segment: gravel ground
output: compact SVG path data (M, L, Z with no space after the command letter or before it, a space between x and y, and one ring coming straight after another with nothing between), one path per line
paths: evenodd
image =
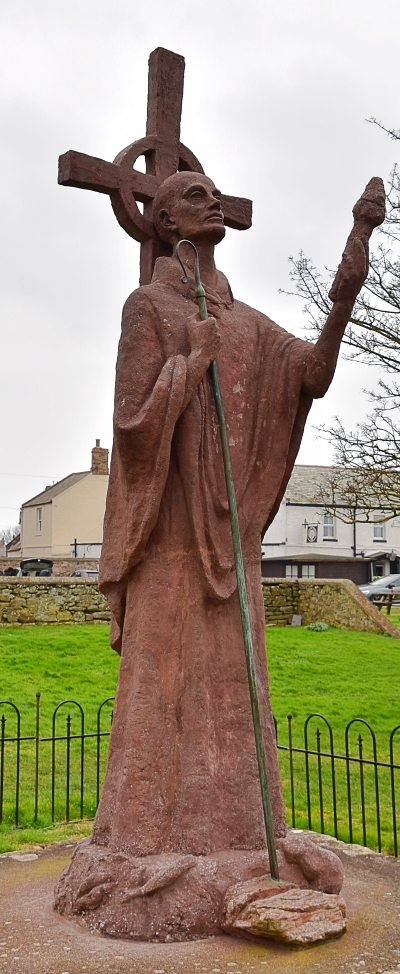
M53 909L53 885L69 858L75 843L56 843L49 847L33 847L26 853L10 853L0 856L0 974L145 974L286 974L376 974L380 972L400 974L400 862L392 858L374 854L364 849L312 836L339 853L345 867L345 883L343 891L348 911L348 930L343 939L307 949L295 950L274 944L264 946L237 941L225 936L192 943L160 945L128 942L93 935L77 922L62 918Z

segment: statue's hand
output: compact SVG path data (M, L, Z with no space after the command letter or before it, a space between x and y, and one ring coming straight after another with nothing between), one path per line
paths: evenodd
M369 250L368 243L373 229L382 223L385 217L385 194L382 179L375 177L368 183L364 192L353 208L354 225L346 244L343 256L329 294L329 298L334 302L341 301L354 301L362 286L368 274L369 264Z
M369 237L373 229L380 225L385 220L385 193L382 179L378 177L374 177L369 181L364 192L353 208L353 213L355 225L359 224L364 226L364 231Z
M221 346L221 338L218 326L215 317L209 316L206 320L202 321L196 316L192 316L189 321L189 335L191 350L193 352L203 352L210 361L214 360L217 356Z

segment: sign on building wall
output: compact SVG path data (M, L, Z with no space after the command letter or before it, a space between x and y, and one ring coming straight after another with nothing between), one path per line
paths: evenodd
M318 540L318 524L306 524L306 543L316 543Z

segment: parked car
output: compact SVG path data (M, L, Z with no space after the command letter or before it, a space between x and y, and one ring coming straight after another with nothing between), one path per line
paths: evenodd
M79 577L87 580L89 579L93 579L97 580L99 575L98 569L96 570L82 569L78 569L73 573L73 577Z
M395 594L395 601L400 600L400 574L392 574L381 577L370 583L358 586L361 592L371 601L373 601L383 595Z
M37 576L51 576L52 574L53 561L45 558L25 558L20 563L20 568L22 576L34 575Z

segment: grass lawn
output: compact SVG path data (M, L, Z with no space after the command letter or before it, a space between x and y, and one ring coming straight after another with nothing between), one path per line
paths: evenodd
M362 718L370 723L375 733L378 761L388 761L390 732L400 723L400 705L398 689L400 654L400 641L384 636L332 629L319 633L296 627L267 629L267 640L272 708L278 724L278 744L288 745L288 711L292 714L293 745L304 748L304 724L308 715L316 712L325 715L332 728L335 754L345 755L345 727L354 718ZM302 828L312 827L318 831L335 832L331 758L309 757L312 814L309 818L307 800L305 755L294 752L293 758L295 806L296 814L292 820L289 758L287 752L279 751L279 758L289 823ZM374 767L353 762L349 762L352 809L353 841L373 847L378 846L378 821L376 813L376 784ZM394 850L390 769L381 767L379 771L379 787L382 848L390 853ZM347 794L348 785L346 761L338 759L335 763L335 784L337 799L337 834L346 841L350 839ZM356 722L349 733L349 755L358 759L361 745L363 759L372 760L374 756L373 737L366 725ZM323 721L313 718L309 725L308 747L318 751L318 736L321 751L330 751L329 731ZM396 805L400 809L400 770L395 773ZM400 765L400 729L395 738L394 759ZM362 791L365 795L365 815L363 824ZM323 826L320 811L321 801L323 808Z
M85 734L96 732L97 709L104 699L114 695L118 673L119 657L109 646L109 627L105 625L80 625L76 626L32 626L0 629L0 700L7 700L17 705L21 715L21 736L31 737L36 732L36 692L40 690L40 738L51 736L53 711L63 700L76 701L83 708ZM72 736L81 732L81 716L79 708L69 702L58 711L54 733L65 737L67 732L67 716L71 715L69 752L70 774L70 789L68 815L66 786L67 754L67 740L57 742L53 755L51 741L41 742L38 769L39 805L36 825L44 829L43 842L58 837L52 828L52 804L51 781L53 759L55 775L55 820L80 818L81 765L80 741ZM34 821L35 765L35 740L21 742L20 791L19 823L28 826ZM11 742L5 746L4 797L3 822L0 826L0 852L15 845L15 839L9 835L9 826L15 815L15 778L16 744ZM84 771L84 815L93 817L96 805L96 740L94 736L85 740ZM11 707L0 707L6 718L6 733L8 737L16 735L16 717ZM108 738L103 736L100 743L100 777L104 775ZM110 731L111 703L105 706L102 713L101 731ZM38 841L36 828L16 833L21 841Z
M391 608L391 612L388 616L389 620L398 628L400 628L400 608L397 604ZM383 615L387 616L387 610L381 610Z
M400 668L400 640L385 636L330 628L325 632L314 632L301 627L267 629L267 648L272 708L279 726L289 711L293 714L293 732L300 722L303 726L307 715L316 711L326 716L335 730L344 732L346 724L354 717L362 717L371 723L382 745L387 744L390 732L400 721L400 704L398 688Z
M25 733L33 733L35 728L36 710L36 692L41 691L41 730L50 730L51 716L55 707L65 698L74 699L81 704L92 725L97 708L104 698L114 694L118 675L119 657L109 646L109 627L105 625L78 625L74 626L29 626L0 629L0 700L9 700L15 703L21 711Z
M296 627L267 629L267 640L272 707L278 724L278 743L287 744L287 713L292 713L293 745L303 747L305 718L312 712L325 714L333 727L335 752L344 754L344 729L353 717L362 717L371 723L376 733L379 760L387 760L389 733L400 721L397 687L400 656L400 641L383 636L330 629L320 634ZM84 708L86 732L94 732L98 705L115 692L119 658L108 646L108 626L81 625L12 628L0 630L0 699L14 702L21 710L21 734L28 736L35 733L36 691L41 690L40 737L50 735L53 709L64 699L75 700ZM0 832L0 851L16 847L23 842L41 842L64 836L59 829L67 828L67 835L73 826L51 828L51 742L40 744L38 827L32 828L33 810L35 743L30 741L21 745L21 823L27 827L16 832L11 827L15 807L14 790L15 744L6 744L6 768L4 780L4 814ZM313 807L312 827L320 830L319 811L322 794L327 832L334 831L330 763L326 758L321 761L321 789L318 789L317 758L310 758L313 779L310 790ZM308 827L307 800L304 773L304 755L294 753L296 827ZM56 797L55 819L65 819L65 800L66 741L57 742L54 759ZM85 816L92 817L95 809L95 738L85 745ZM72 739L70 744L71 774L70 818L79 818L80 744ZM339 837L348 838L345 762L337 762L338 831ZM388 773L383 769L380 784L385 849L392 850L390 790ZM364 778L366 801L373 811L367 811L365 823L368 845L376 842L376 823L374 813L374 781L371 769L366 768ZM351 781L355 819L353 840L363 842L362 820L357 808L360 804L359 765L353 765ZM66 736L66 715L71 713L71 735L80 731L79 710L68 704L58 713L56 733ZM361 728L366 756L373 756L368 729L357 724L351 733L351 754L358 754L358 734ZM291 805L288 753L280 751L281 768L289 819ZM321 728L321 750L328 749L328 737L321 721L312 721L309 746L316 748L316 727ZM16 733L11 708L0 707L7 718L6 736ZM109 730L111 705L104 709L103 730ZM107 742L106 736L101 745L101 775L104 770ZM89 829L90 825L79 825L79 834ZM400 733L396 759L400 764ZM400 809L400 792L396 801Z

